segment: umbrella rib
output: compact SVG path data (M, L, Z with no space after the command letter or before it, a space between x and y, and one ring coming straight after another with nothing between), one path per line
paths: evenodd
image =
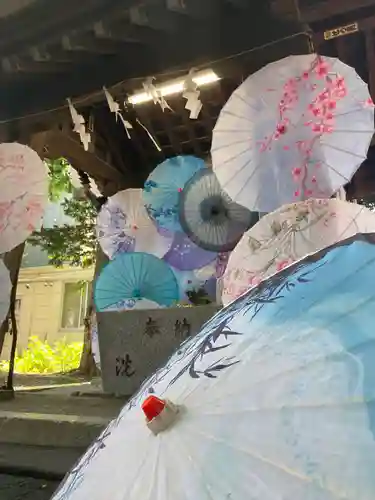
M225 189L225 185L226 186L231 182L247 167L251 164L253 160L251 159L250 159L246 161L246 162L233 176L229 181L223 184L223 188ZM254 169L254 170L251 174L247 180L245 184L241 189L240 192L242 192L244 188L252 179L256 172L256 169ZM238 193L236 196L237 199L238 195Z
M360 155L353 152L337 146L335 146L326 142L321 141L320 144L322 145L340 152L345 153L349 155L354 156L362 160L366 160L366 156Z
M334 172L345 181L345 184L349 182L350 182L350 178L345 176L342 172L339 171L330 164L325 160L321 160L326 166ZM354 175L355 171L353 174Z
M288 409L312 409L333 408L337 408L341 406L362 405L370 403L374 400L374 398L368 399L362 399L359 398L341 402L330 402L306 404L307 403L299 404L288 404ZM282 406L254 408L245 408L237 410L230 408L230 412L221 410L219 411L200 412L199 415L207 417L214 416L222 416L247 414L262 412L278 412L284 409L285 405L280 405ZM191 406L190 409L195 410L201 408L203 406ZM210 404L214 401L218 401L218 399L214 400L207 400L204 402ZM334 356L338 356L336 352ZM241 392L236 393L241 395ZM276 375L280 377L280 374Z
M363 207L362 205L360 209L357 213L353 219L349 221L347 225L340 234L338 238L338 241L341 241L342 237L346 232L351 225L351 224L355 223L357 219L362 213L365 209L364 205ZM358 227L356 224L356 229L358 229ZM344 203L346 203L345 201Z
M115 277L115 280L118 285L118 289L122 296L122 300L130 297L124 297L125 290L127 292L129 287L134 288L134 286L129 272L129 268L133 265L133 254L125 253L122 257L120 256L121 261L118 261L122 264L119 268Z
M130 265L132 266L134 265L133 260L134 262L133 254L128 253L130 254L125 253L123 258L122 260L122 264L121 269L117 278L119 280L119 284L122 283L124 287L124 289L129 287L134 287L134 283L130 276L128 262L126 261L130 260Z
M252 124L253 124L253 120L252 120L247 117L240 115L236 115L238 114L229 111L224 108L221 113L224 114L235 117L236 118L241 119Z
M190 429L193 433L195 431L198 435L206 439L210 439L215 442L221 444L225 447L229 448L237 452L241 452L247 455L280 471L284 473L289 476L293 476L294 477L302 482L311 484L314 480L307 476L297 471L290 468L277 463L267 458L253 450L242 448L244 447L235 447L230 443L213 435L200 431L195 427ZM332 495L340 495L336 498L341 498L341 493L322 486L320 483L320 487L325 491Z
M248 152L249 148L244 149L244 150L229 158L228 158L222 162L217 164L215 167L216 171L220 167L224 166L231 162L231 161L235 160L243 155L243 154ZM254 160L250 159L249 163L250 163Z
M182 441L181 435L176 433L175 438L176 436L176 440L180 442L180 449L185 447L185 452L192 469L195 470L196 476L200 478L200 482L203 488L206 492L210 500L215 500L215 498L212 494L208 486L206 480L205 482L203 474L200 470L191 454L188 449L188 448L183 440Z
M221 129L215 128L214 132L217 133L244 133L249 134L249 132L248 130L234 129Z
M235 97L241 101L245 104L253 111L258 112L258 111L255 107L251 106L251 104L238 92L240 91L237 91L233 93L232 96ZM246 93L247 96L250 97L250 95Z

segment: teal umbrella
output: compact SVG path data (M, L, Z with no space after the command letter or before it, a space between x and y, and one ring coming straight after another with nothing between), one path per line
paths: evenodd
M113 307L127 299L146 299L155 302L160 305L166 306L170 306L179 300L179 289L177 281L172 270L165 262L149 253L120 253L115 259L107 264L104 268L96 281L94 294L95 304L98 311L108 310L108 308Z

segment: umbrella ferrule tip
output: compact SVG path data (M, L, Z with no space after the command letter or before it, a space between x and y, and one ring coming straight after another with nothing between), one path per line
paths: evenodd
M164 431L173 425L179 417L181 408L177 406L168 400L159 399L157 396L151 395L142 403L142 409L145 415L148 428L156 435Z

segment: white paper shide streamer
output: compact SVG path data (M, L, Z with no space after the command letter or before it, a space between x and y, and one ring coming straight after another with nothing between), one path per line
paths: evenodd
M155 79L155 77L150 77L146 79L146 81L142 84L145 91L148 94L152 97L154 104L159 104L163 112L166 109L171 109L169 105L162 95L161 91L157 89L153 83Z
M67 99L72 120L74 126L73 129L80 137L80 139L85 151L88 151L91 141L91 137L90 133L86 130L86 126L84 117L78 113L70 99Z
M190 119L197 119L201 111L203 106L200 100L200 92L198 89L198 85L194 82L195 70L191 69L184 83L184 87L183 98L187 100L185 107L186 110L190 111Z
M108 90L107 90L104 86L103 89L110 111L115 114L116 120L120 119L123 125L127 135L128 139L132 139L129 132L133 127L131 123L123 117L123 116L120 109L120 105L115 101L113 97Z

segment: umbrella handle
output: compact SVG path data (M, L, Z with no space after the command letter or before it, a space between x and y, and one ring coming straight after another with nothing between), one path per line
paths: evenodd
M155 436L156 435L172 426L181 415L181 407L177 406L170 401L160 399L152 395L147 398L142 405L142 409L146 417L147 426Z

